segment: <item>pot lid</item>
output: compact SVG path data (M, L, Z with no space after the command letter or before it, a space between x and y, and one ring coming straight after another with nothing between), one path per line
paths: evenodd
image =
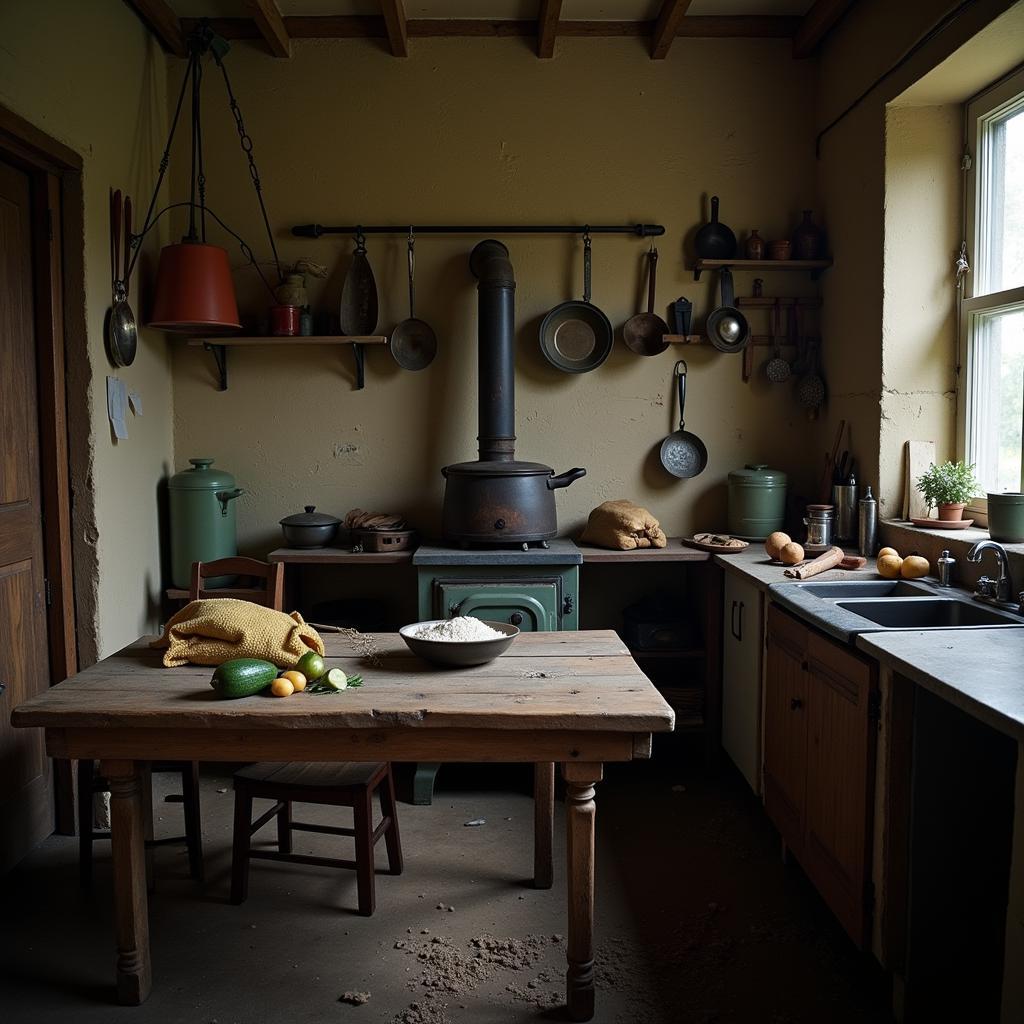
M539 463L518 461L477 461L448 465L441 471L444 476L454 475L480 477L537 476L550 476L554 474L554 470L550 467Z
M728 477L730 483L745 486L763 487L780 485L784 486L787 480L786 473L770 468L765 464L757 464L748 464L742 469L730 471Z
M235 488L235 479L232 474L224 470L211 468L215 460L211 458L189 458L192 468L180 472L171 477L168 485L172 488L178 490L211 490L215 491Z
M317 513L314 505L304 506L304 512L290 515L280 520L280 525L285 526L312 527L340 525L341 520L334 516L324 513Z

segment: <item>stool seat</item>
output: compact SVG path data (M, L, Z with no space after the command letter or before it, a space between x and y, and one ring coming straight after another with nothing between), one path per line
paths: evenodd
M251 859L275 860L314 865L356 869L359 913L369 917L375 908L374 846L382 837L386 843L390 874L401 874L403 866L391 765L383 762L270 763L255 763L234 774L235 795L231 901L237 905L247 898L249 866ZM292 853L292 831L300 831L353 837L355 848L355 860ZM320 825L292 820L292 802L352 807L353 827ZM251 849L251 836L276 817L277 821L277 850ZM253 799L273 799L271 808L252 820ZM382 818L375 828L373 822L373 793L378 793Z

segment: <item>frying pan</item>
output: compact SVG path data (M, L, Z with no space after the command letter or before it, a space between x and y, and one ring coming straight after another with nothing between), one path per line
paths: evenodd
M735 257L737 246L735 235L729 227L719 221L719 196L711 196L711 220L705 224L699 229L695 241L696 254L699 258L712 259L731 259Z
M428 323L415 317L414 260L414 237L410 230L408 242L409 317L397 325L391 336L389 346L393 357L401 368L412 370L422 370L432 362L437 353L437 339L435 333Z
M670 333L667 325L661 317L654 313L656 286L656 274L658 255L657 249L652 246L647 255L649 270L648 307L646 312L637 314L630 318L623 327L623 338L626 345L634 353L645 356L651 356L659 354L667 349L669 344L664 337Z
M351 336L365 336L371 334L376 328L378 317L378 299L374 276L366 254L365 237L360 229L356 235L356 247L351 264L344 283L339 310L341 334ZM353 347L357 373L356 390L365 387L365 368L363 346L354 342Z
M685 429L684 412L687 366L684 360L680 360L675 363L674 372L678 392L680 423L679 428L664 439L661 446L660 457L662 464L667 471L676 477L685 479L697 476L707 467L708 453L704 442L695 434Z
M540 344L543 355L556 368L568 373L582 373L595 369L607 359L612 349L614 334L609 320L602 310L591 303L591 241L589 233L584 233L584 288L582 301L570 300L557 305L546 314L540 328Z
M734 295L731 271L726 267L719 271L721 294L721 301L719 306L709 314L706 324L706 333L715 348L724 353L737 353L746 348L751 340L749 324L742 312L734 304Z
M134 360L137 349L138 331L136 321L128 299L128 273L131 257L130 235L131 231L131 200L127 197L123 202L121 190L116 190L110 196L110 221L112 244L113 304L108 316L108 350L111 361L115 367L128 367ZM124 214L125 249L124 272L122 277L120 254L122 227L122 214Z

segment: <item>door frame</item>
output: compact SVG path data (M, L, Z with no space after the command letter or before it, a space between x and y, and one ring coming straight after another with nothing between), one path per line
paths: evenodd
M83 161L77 153L0 104L0 157L29 174L31 189L32 270L39 407L39 448L43 517L43 538L47 585L47 620L51 685L77 673L80 659L88 665L97 659L95 585L97 562L95 544L85 538L95 537L95 502L88 481L91 469L91 420L88 407L89 362L86 325L83 246L72 241L84 237ZM75 834L73 778L70 761L54 760L55 829L60 834Z

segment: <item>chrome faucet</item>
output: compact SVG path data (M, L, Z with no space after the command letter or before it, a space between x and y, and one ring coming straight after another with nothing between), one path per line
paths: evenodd
M998 563L999 575L994 579L985 574L980 577L974 595L975 599L1014 610L1019 610L1024 597L1020 597L1016 602L1012 600L1013 589L1007 554L1004 548L998 543L991 540L983 540L973 545L966 557L971 563L981 563L985 550L991 550L995 555Z

